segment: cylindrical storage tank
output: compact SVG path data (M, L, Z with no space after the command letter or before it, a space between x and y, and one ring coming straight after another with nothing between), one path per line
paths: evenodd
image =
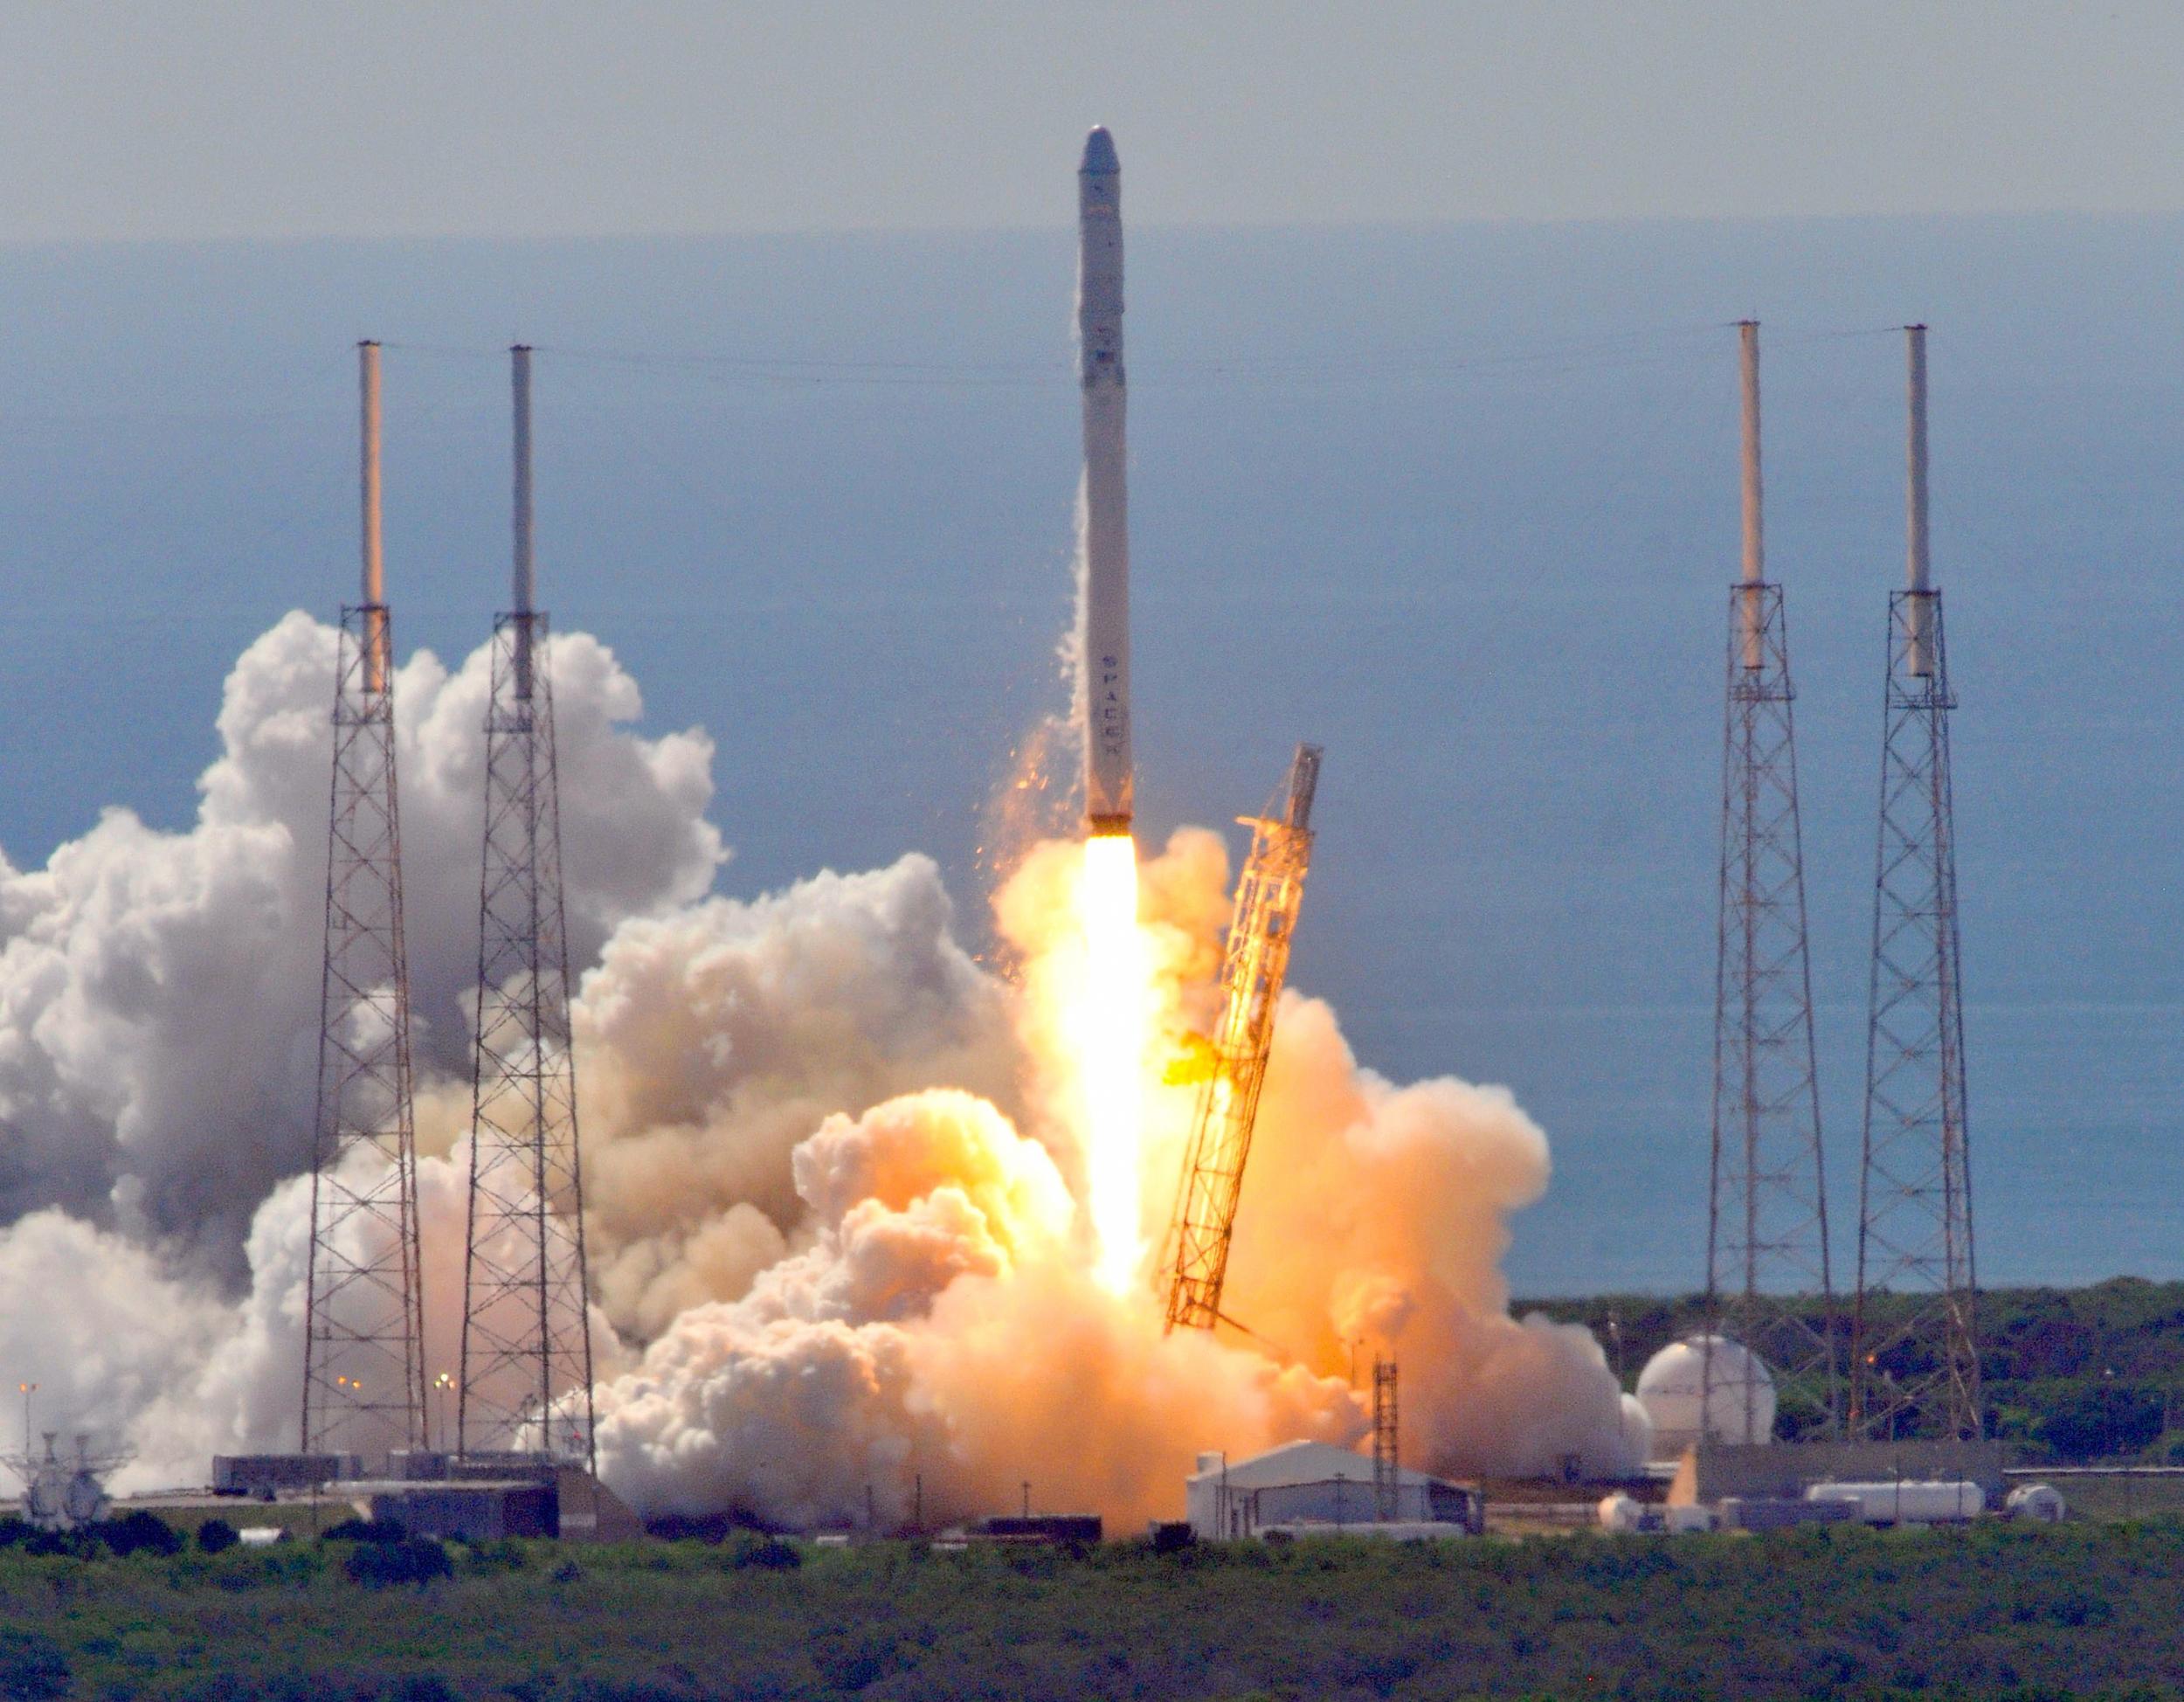
M2010 1491L2006 1498L2005 1510L2009 1517L2039 1522L2058 1522L2063 1519L2067 1511L2063 1498L2056 1489L2047 1484L2035 1484L2017 1487Z
M1858 1506L1860 1518L1868 1524L1927 1524L1964 1522L1975 1519L1986 1511L1985 1493L1978 1484L1966 1480L1946 1481L1908 1480L1815 1484L1807 1488L1805 1498L1814 1501L1848 1501Z
M1772 1439L1777 1401L1772 1378L1764 1364L1739 1344L1724 1337L1710 1339L1700 1336L1675 1343L1655 1353L1641 1373L1635 1399L1653 1426L1652 1452L1656 1458L1676 1457L1700 1438L1703 1411L1706 1439L1731 1443L1761 1443ZM1702 1380L1710 1374L1712 1386L1702 1401Z
M1616 1491L1600 1500L1597 1508L1597 1518L1602 1529L1612 1532L1630 1533L1641 1530L1642 1513L1639 1502L1627 1494Z

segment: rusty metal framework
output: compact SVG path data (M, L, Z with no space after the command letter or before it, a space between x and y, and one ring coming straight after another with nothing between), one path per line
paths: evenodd
M1722 1387L1711 1344L1722 1335L1742 1344L1771 1370L1784 1426L1792 1434L1835 1429L1839 1420L1835 1311L1829 1263L1790 676L1781 587L1755 579L1732 588L1727 666L1707 1290L1708 1325L1702 1373L1708 1392ZM1742 1399L1745 1435L1754 1435L1766 1391L1753 1379L1709 1401L1710 1411Z
M1850 1416L1854 1430L1876 1437L1924 1434L1976 1439L1982 1430L1959 968L1948 714L1956 704L1948 679L1939 590L1895 592L1891 596L1872 961Z
M1373 1366L1373 1470L1377 1519L1384 1522L1397 1519L1400 1508L1400 1436L1397 1361L1375 1356Z
M496 619L488 716L473 1110L458 1426L460 1449L514 1449L593 1465L592 1377L559 827L557 781L547 616L520 611Z
M1207 1071L1198 1095L1171 1229L1166 1325L1211 1329L1222 1320L1221 1297L1241 1190L1313 841L1310 815L1323 752L1317 746L1300 744L1295 757L1282 810L1241 820L1254 830L1253 845L1238 884L1222 969L1223 1002Z
M321 1036L306 1321L301 1450L374 1455L424 1443L425 1390L407 972L404 950L390 613L384 603L344 607L337 654Z

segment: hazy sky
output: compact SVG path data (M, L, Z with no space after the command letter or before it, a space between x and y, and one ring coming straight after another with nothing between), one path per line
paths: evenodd
M1135 217L1169 223L1247 223L2012 211L2162 211L2184 204L2184 126L2174 121L2184 75L2184 4L2009 0L1436 3L1056 4L1024 0L804 0L804 3L419 0L0 0L0 239L444 234L501 236L1058 224L1068 216L1069 156L1089 122L1113 124L1123 145Z

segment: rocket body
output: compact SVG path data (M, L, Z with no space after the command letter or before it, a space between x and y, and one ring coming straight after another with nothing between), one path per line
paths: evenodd
M1095 834L1128 834L1134 807L1130 695L1129 568L1126 479L1126 392L1123 339L1123 250L1119 161L1107 129L1099 127L1088 138L1080 174L1080 271L1078 297L1084 471L1080 646L1085 695L1085 791L1089 829Z

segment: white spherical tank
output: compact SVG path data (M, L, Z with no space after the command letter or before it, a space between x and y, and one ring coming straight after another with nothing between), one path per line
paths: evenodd
M1596 1515L1600 1526L1604 1530L1617 1533L1633 1533L1641 1529L1643 1522L1643 1509L1635 1498L1621 1491L1607 1496L1597 1504Z
M1772 1378L1764 1364L1740 1345L1725 1338L1711 1338L1711 1388L1701 1393L1708 1366L1710 1338L1699 1337L1671 1344L1651 1358L1639 1376L1635 1398L1653 1425L1655 1454L1662 1458L1677 1456L1699 1438L1702 1422L1708 1439L1733 1443L1771 1442L1778 1402Z
M1626 1392L1620 1396L1621 1432L1626 1461L1634 1468L1655 1458L1654 1427L1649 1415L1635 1395Z

